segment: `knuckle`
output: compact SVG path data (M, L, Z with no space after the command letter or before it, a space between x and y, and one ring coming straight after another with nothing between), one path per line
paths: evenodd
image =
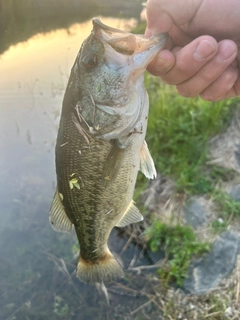
M199 78L202 78L200 79L207 83L211 83L215 78L215 76L212 72L211 73L209 69L203 68L199 70Z
M191 98L192 98L198 95L198 92L190 86L189 85L187 86L181 85L177 85L176 88L179 94L184 97Z
M222 99L225 95L228 90L228 89L223 86L220 79L219 79L209 86L199 94L201 98L207 101L218 101Z
M212 94L207 91L205 93L204 91L198 95L203 99L207 101L216 101L219 100L212 95Z
M187 64L186 61L183 59L179 59L179 60L175 66L175 67L177 70L179 74L184 74L185 78L189 78L194 73L191 67L191 65L188 60Z
M237 79L238 75L238 71L236 69L231 66L230 66L222 73L221 77L223 82L229 85L232 85Z
M162 76L161 77L161 78L166 84L171 85L176 85L174 78L170 77L169 77L166 75Z

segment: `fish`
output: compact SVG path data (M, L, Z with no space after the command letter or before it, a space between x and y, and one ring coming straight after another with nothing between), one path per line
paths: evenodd
M148 97L144 84L144 72L149 64L164 46L167 40L167 33L148 38L143 35L137 35L107 26L97 18L92 18L93 28L87 39L83 42L72 68L64 96L60 121L55 150L55 159L57 182L56 191L51 206L49 220L54 230L61 232L70 232L74 226L80 248L80 253L76 269L76 275L82 281L89 284L110 282L123 276L123 269L108 247L108 241L111 231L115 226L121 227L144 220L142 216L132 199L138 172L140 169L148 179L154 179L157 173L145 139L147 125L149 104Z

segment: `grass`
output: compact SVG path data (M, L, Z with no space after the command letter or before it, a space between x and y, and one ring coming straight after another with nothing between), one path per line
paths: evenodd
M231 196L225 193L220 189L216 189L212 195L214 201L221 211L222 217L226 219L228 219L232 216L240 216L240 203L239 201L235 201Z
M152 225L145 232L148 245L153 252L163 249L168 260L167 264L162 267L158 271L160 278L166 280L167 283L174 281L181 286L186 275L187 270L193 257L207 252L211 249L209 243L203 242L198 241L196 236L194 232L190 226L185 226L179 225L174 226L168 225L159 221L154 221Z
M180 96L173 87L166 85L158 78L147 74L145 80L146 87L149 94L150 106L147 140L156 166L157 171L164 175L168 175L176 180L176 185L177 191L189 194L203 194L212 190L211 181L208 176L204 171L209 139L224 129L229 122L230 116L234 106L232 100L216 102L207 102L198 97L190 99Z
M240 203L239 201L235 201L232 197L219 188L216 188L212 194L211 197L214 202L216 209L219 213L219 217L218 219L213 221L211 225L212 227L213 232L218 233L219 233L227 229L231 221L238 217L239 219L240 215Z

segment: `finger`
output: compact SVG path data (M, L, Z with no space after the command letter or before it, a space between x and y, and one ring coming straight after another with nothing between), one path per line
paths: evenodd
M172 28L173 23L177 25L182 25L192 19L196 13L198 9L201 4L201 0L194 0L196 1L187 0L185 2L183 6L181 2L165 0L149 0L146 5L147 18L147 22L148 28L152 33L153 35L162 32L167 32Z
M195 74L216 54L218 47L217 43L215 39L209 36L201 36L190 43L186 46L179 50L179 48L173 51L175 59L174 58L175 65L172 64L173 58L169 55L167 56L165 52L161 51L153 62L149 65L148 70L155 75L161 76L164 81L169 84L179 84L191 78Z
M182 28L175 25L173 25L173 26L169 32L168 33L171 40L174 45L175 46L179 46L183 47L187 45L193 41L193 40L197 38L198 37L194 37L194 38L190 36L186 33L184 32Z
M175 64L175 57L171 51L167 50L161 50L158 55L149 65L147 69L149 72L156 76L160 76L165 74L165 73L169 72L169 70L173 68Z
M149 36L157 34L161 32L167 32L172 28L173 22L173 21L170 15L162 9L162 7L158 0L148 0L146 4L147 25L147 28L145 33L148 37Z
M240 59L240 55L239 51L237 57L231 64L231 65L235 70L237 73L237 79L231 88L224 94L221 97L221 95L216 99L211 101L225 100L224 99L230 98L234 98L240 96L240 62L239 64ZM205 99L205 96L201 98ZM207 96L206 98L208 98Z
M225 96L225 100L227 98L232 98L240 96L240 72L239 70L238 77L238 78L234 85Z
M227 68L213 83L200 93L200 95L204 100L211 101L216 101L221 100L226 98L227 96L232 95L232 97L236 96L236 93L234 89L234 85L236 82L238 78L238 70L231 65L227 67Z
M194 75L189 79L184 82L177 85L177 89L180 94L186 97L193 97L197 95L207 88L212 83L216 80L233 61L236 57L237 53L237 46L233 41L229 40L224 40L219 42L217 54L209 61Z

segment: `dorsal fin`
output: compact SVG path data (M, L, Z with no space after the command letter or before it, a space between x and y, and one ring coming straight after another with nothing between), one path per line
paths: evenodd
M140 169L145 176L149 179L154 179L158 176L157 175L154 163L148 148L146 141L144 141L141 149L140 156Z
M137 207L134 204L132 199L128 207L120 221L118 222L116 226L119 227L124 227L132 223L135 223L143 220L143 216L140 213Z
M72 223L69 219L65 211L60 194L59 193L57 188L56 190L53 201L51 206L49 220L52 226L55 231L64 232L71 232L72 228Z

